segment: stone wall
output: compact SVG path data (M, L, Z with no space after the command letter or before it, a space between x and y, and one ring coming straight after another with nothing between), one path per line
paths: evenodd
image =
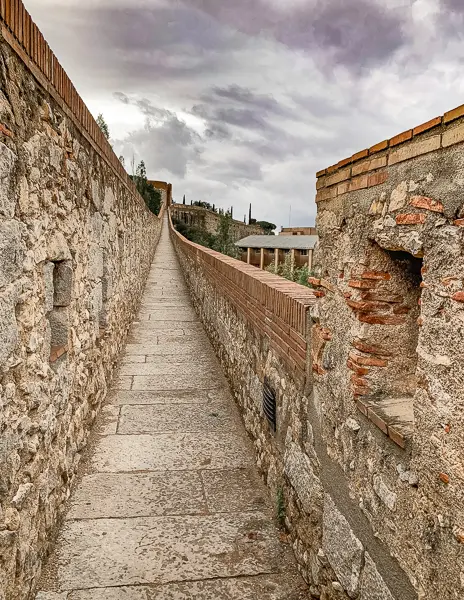
M312 337L314 351L315 399L323 424L323 435L332 457L345 472L349 493L362 508L372 529L413 580L421 598L447 600L464 597L464 432L464 350L462 345L464 329L464 106L360 153L318 174L318 219L319 244L316 259L320 274L312 280L319 297Z
M309 311L317 318L316 298L311 290L187 241L179 233L171 232L193 301L219 357L241 411L246 428L254 442L258 465L275 501L276 514L288 533L303 576L310 586L311 597L326 600L357 598L364 600L414 600L417 596L409 580L389 551L378 539L354 491L349 488L349 476L328 443L319 401L313 394L312 355L320 352L320 346L307 344L313 321ZM352 461L357 461L356 449L367 448L369 441L358 420L352 417L341 422L335 436L352 454ZM264 387L276 398L276 426L265 417L264 408ZM386 502L393 502L380 478L376 487ZM329 339L329 331L321 329L323 344ZM407 487L409 473L405 470L401 473ZM396 526L391 518L389 526Z
M25 54L26 30L37 43L37 33L20 3L8 4L7 11L22 9L19 20L9 11L10 28L1 20L0 51L0 485L0 599L23 600L32 596L42 562L64 509L88 433L105 395L122 345L139 302L160 231L160 220L148 211L97 128L81 125L86 114L81 101L69 106L44 74L48 64L40 51L41 65ZM21 25L22 46L15 35L15 27Z
M187 225L195 226L211 234L216 234L220 221L220 215L212 211L202 207L179 204L173 204L170 209L173 218L183 222ZM248 225L240 221L232 220L231 228L233 241L237 241L249 235L263 235L263 229L257 225Z

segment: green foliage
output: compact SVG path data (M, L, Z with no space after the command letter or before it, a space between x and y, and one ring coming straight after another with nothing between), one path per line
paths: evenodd
M218 225L215 238L215 242L213 248L214 249L224 254L235 258L237 255L237 250L233 243L232 228L232 216L228 211L226 214L220 215L220 219Z
M285 499L283 489L279 487L277 491L276 500L276 514L279 525L282 530L285 526L286 508L285 503Z
M148 183L144 161L141 161L137 167L135 176L130 176L136 185L138 191L144 200L149 210L155 214L159 214L161 206L162 200L161 192Z
M298 269L297 270L297 275L298 279L294 279L300 284L305 286L309 286L308 281L308 277L312 276L311 275L311 272L308 266L309 265L304 265L304 266Z
M310 270L307 265L296 269L292 263L291 253L286 255L285 260L276 267L274 260L266 269L267 271L308 287L312 287L308 282L308 278L313 275L313 271Z
M109 128L104 118L102 113L100 113L97 118L96 121L97 124L100 128L104 135L107 140L109 140L110 135L109 130Z
M276 225L270 222L264 221L257 221L256 224L261 227L266 235L274 235L274 230L276 229Z
M200 228L194 226L188 225L177 219L173 219L173 223L178 232L189 240L193 242L210 248L213 248L215 241L215 236L207 232Z
M225 213L221 212L216 234L212 234L207 232L201 228L194 226L188 225L177 219L172 220L178 232L191 241L212 249L234 258L238 258L240 250L235 247L232 232L232 218L229 212Z
M209 202L201 201L194 201L193 204L195 206L201 207L211 211L216 212L214 204L212 206Z

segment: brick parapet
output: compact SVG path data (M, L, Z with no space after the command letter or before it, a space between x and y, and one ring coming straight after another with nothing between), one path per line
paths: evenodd
M307 342L307 324L309 308L315 304L316 299L311 289L269 273L205 247L189 241L173 228L170 221L171 231L175 245L182 252L188 255L200 265L203 272L213 285L252 325L269 339L272 347L286 364L304 378L306 370Z
M135 185L129 176L79 94L45 39L23 4L22 0L0 0L0 24L2 37L20 57L43 87L50 93L60 106L73 120L81 132L99 154L109 165L124 185L133 193L138 194ZM11 137L14 133L0 123L0 132Z
M332 199L347 193L376 186L385 183L388 177L388 167L459 143L464 142L464 104L444 114L415 127L340 161L336 164L317 172L317 186L316 202Z

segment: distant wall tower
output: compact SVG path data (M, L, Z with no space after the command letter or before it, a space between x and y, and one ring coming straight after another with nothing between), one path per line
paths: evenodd
M163 203L165 203L168 208L172 203L172 184L165 182L154 180L148 180L148 183L161 192L162 198Z

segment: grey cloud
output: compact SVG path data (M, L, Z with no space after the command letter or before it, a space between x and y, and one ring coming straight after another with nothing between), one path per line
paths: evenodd
M463 0L441 0L441 4L442 8L446 11L448 10L457 13L464 13L464 5L462 1Z
M447 41L454 38L462 39L464 36L464 32L463 28L464 24L464 5L462 0L441 0L440 8L441 8L437 21L438 22L439 34L447 40Z
M247 129L253 129L262 130L266 128L267 124L264 118L254 110L246 108L224 107L213 107L209 105L194 105L191 111L194 115L202 118L208 121L224 123L230 125Z
M239 104L250 105L255 108L263 110L267 113L271 113L281 115L288 115L288 113L276 100L273 96L265 94L261 94L253 92L248 88L243 87L236 84L232 84L227 87L214 87L212 92L216 97L226 99L235 102ZM208 102L211 98L211 94L210 96L204 96L204 100Z
M120 130L128 131L124 114L128 105L135 106L145 120L145 125L114 142L115 151L130 160L134 151L137 160L144 159L150 176L172 181L176 198L206 199L220 206L234 205L235 215L246 213L251 200L257 217L281 224L288 224L288 203L292 203L292 223L310 224L315 211L314 196L315 172L361 149L423 121L459 103L458 90L454 83L460 72L452 38L461 35L463 6L460 0L443 0L435 29L411 21L410 9L387 9L387 0L308 0L304 6L292 7L282 0L278 9L263 0L178 0L155 6L148 0L148 8L134 9L128 0L126 10L95 0L88 0L84 7L57 0L52 9L44 10L43 0L26 0L28 6L74 82L96 111L102 110ZM175 112L181 109L203 119L204 129L201 136ZM108 98L116 90L114 106L109 107ZM434 46L429 45L429 28Z
M263 177L260 163L255 160L245 160L233 159L220 163L216 163L211 166L210 172L215 180L229 182L233 187L237 187L247 181L261 181Z
M116 140L114 145L116 152L130 158L134 152L143 159L149 171L153 172L164 170L182 178L186 175L188 164L198 159L202 154L201 137L172 111L156 107L147 99L132 99L122 93L118 92L113 95L125 104L131 104L137 106L146 117L145 126L141 129L133 131L123 140Z
M309 0L304 4L289 8L284 12L272 7L263 0L235 0L234 4L212 0L184 0L185 4L198 8L216 19L249 35L258 35L264 32L290 48L313 52L317 51L322 53L322 59L327 65L331 63L344 66L358 72L360 68L386 63L395 52L407 43L406 24L411 20L411 10L407 8L401 11L383 7L374 0Z

